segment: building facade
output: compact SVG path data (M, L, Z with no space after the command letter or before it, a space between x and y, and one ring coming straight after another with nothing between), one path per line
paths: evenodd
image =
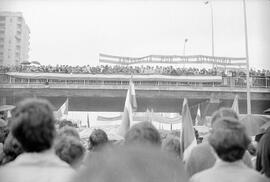
M22 13L18 12L0 12L0 65L18 65L22 62L24 61L28 61L29 46L30 32L28 25L26 24L24 19Z

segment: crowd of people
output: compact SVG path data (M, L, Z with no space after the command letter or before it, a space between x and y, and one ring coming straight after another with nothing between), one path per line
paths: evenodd
M179 137L172 133L162 138L159 131L149 122L141 122L133 125L125 134L123 140L110 140L106 132L101 129L96 129L90 134L87 147L83 145L77 130L71 122L56 123L51 105L48 101L34 98L21 101L12 112L12 117L8 120L1 112L0 133L0 182L16 182L20 181L29 182L99 182L122 182L126 181L139 182L162 182L167 181L190 182L229 182L233 181L244 182L262 182L270 180L270 131L267 130L254 141L248 136L244 125L239 122L239 117L233 110L226 108L220 109L213 114L211 122L212 128L211 133L195 146L190 151L188 158L183 159L183 151Z
M135 66L109 65L91 66L87 65L83 66L58 65L54 66L48 65L21 65L17 66L0 66L0 73L13 72L50 73L61 73L84 74L148 74L171 75L182 75L186 76L193 75L204 75L209 76L213 75L230 76L245 76L245 70L239 71L229 71L229 72L222 70L214 68L209 69L203 68L199 69L199 68L186 67L164 66ZM270 70L258 70L250 69L250 75L253 76L263 77L270 76Z

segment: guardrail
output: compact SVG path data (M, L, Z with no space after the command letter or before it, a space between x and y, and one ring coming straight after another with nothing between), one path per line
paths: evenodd
M116 85L114 86L121 85L128 85L129 83L128 81L114 80L116 81L96 80L66 80L34 79L12 78L6 75L0 75L0 84L9 84L17 85L15 84L26 85L33 85L31 86L38 85L58 85L62 87L66 87L68 85L89 86L98 85ZM246 87L246 77L222 77L222 81L218 82L208 81L210 82L188 82L180 81L182 82L172 81L166 81L162 80L154 81L134 81L135 86L163 86L176 87L180 86L195 87L233 87L242 88ZM251 88L270 88L270 77L251 77L250 84Z

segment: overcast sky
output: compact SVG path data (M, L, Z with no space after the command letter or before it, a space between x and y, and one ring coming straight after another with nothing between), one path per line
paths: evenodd
M209 4L205 4L204 0L189 0L184 1L160 0L137 1L133 0L104 0L100 1L90 0L23 0L19 1L11 0L0 0L0 11L21 11L31 31L30 40L30 61L38 61L43 64L98 65L99 53L123 56L133 56L140 57L152 54L183 55L183 49L184 39L189 38L186 47L186 55L195 55L200 54L207 55L211 55L211 10ZM243 16L243 7L242 0L212 0L214 13L214 30L215 52L215 56L241 57L245 57L245 46ZM270 0L247 0L249 51L251 67L270 69Z

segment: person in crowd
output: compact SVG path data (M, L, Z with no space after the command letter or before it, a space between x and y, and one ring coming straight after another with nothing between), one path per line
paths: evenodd
M8 115L7 116L7 111L0 111L0 119L5 120L3 121L7 121Z
M94 154L93 159L86 161L86 167L77 174L71 182L123 182L129 181L136 182L187 182L188 178L185 172L184 167L182 161L176 160L172 155L167 155L163 152L149 145L140 146L138 145L131 145L125 146L112 147L102 151Z
M171 135L167 135L165 139L163 140L162 145L162 150L167 152L173 155L177 158L182 159L182 154L181 149L180 142L179 138L176 137Z
M74 168L76 168L80 167L80 165L84 157L85 149L84 147L78 138L72 136L62 135L61 137L60 135L56 141L55 146L54 145L56 155L61 159L66 162Z
M58 132L58 136L70 136L74 137L79 140L80 140L80 137L78 132L75 128L68 125L67 126L61 127Z
M257 152L257 143L254 142L256 141L252 141L249 145L247 150L250 155L251 160L252 164L252 167L255 168L256 168L256 164Z
M270 132L266 132L262 137L259 142L257 146L257 153L256 166L256 170L263 174L268 178L270 178L270 143Z
M212 151L211 147L207 141L204 142L198 145L193 148L188 159L185 164L186 168L187 171L190 176L194 175L194 174L207 169L211 167L215 164L216 160L215 154ZM225 117L230 117L235 119L239 121L238 115L231 109L227 108L221 108L212 115L211 123L211 127L218 119ZM243 159L244 163L251 168L253 167L250 156L247 151L246 152Z
M5 141L9 133L9 129L7 125L5 124L7 123L1 123L3 124L0 123L1 124L0 127L0 143L4 144Z
M95 129L91 134L89 138L89 150L94 152L96 151L100 151L103 147L107 145L109 141L108 138L108 137L105 131L101 129Z
M35 182L37 181L42 182L63 182L68 180L75 172L68 164L55 155L53 148L53 144L56 134L55 121L51 104L48 101L40 99L27 99L20 102L17 107L12 121L11 128L12 135L17 139L25 153L21 154L13 161L0 168L0 181L16 182L20 181Z
M4 120L0 118L0 156L4 155L3 154L3 146L6 139L9 133L9 129L7 125L7 122Z
M159 147L161 146L161 138L159 133L157 129L149 122L141 122L136 124L135 124L129 129L125 135L125 144L129 145L132 144L140 144L151 145Z
M215 181L223 182L229 182L233 181L242 182L265 182L268 180L258 172L248 167L243 163L242 159L250 143L250 139L246 132L246 127L237 120L233 118L227 117L222 117L213 124L213 129L209 137L208 141L218 158L213 167L206 170L200 172L192 176L190 182L217 182Z
M10 132L6 140L5 141L3 148L3 152L0 158L0 165L4 165L16 159L16 157L23 153L23 150L20 144L13 136L11 132Z
M63 127L67 126L74 127L74 125L71 121L67 120L63 120L59 122L59 129L61 129Z

